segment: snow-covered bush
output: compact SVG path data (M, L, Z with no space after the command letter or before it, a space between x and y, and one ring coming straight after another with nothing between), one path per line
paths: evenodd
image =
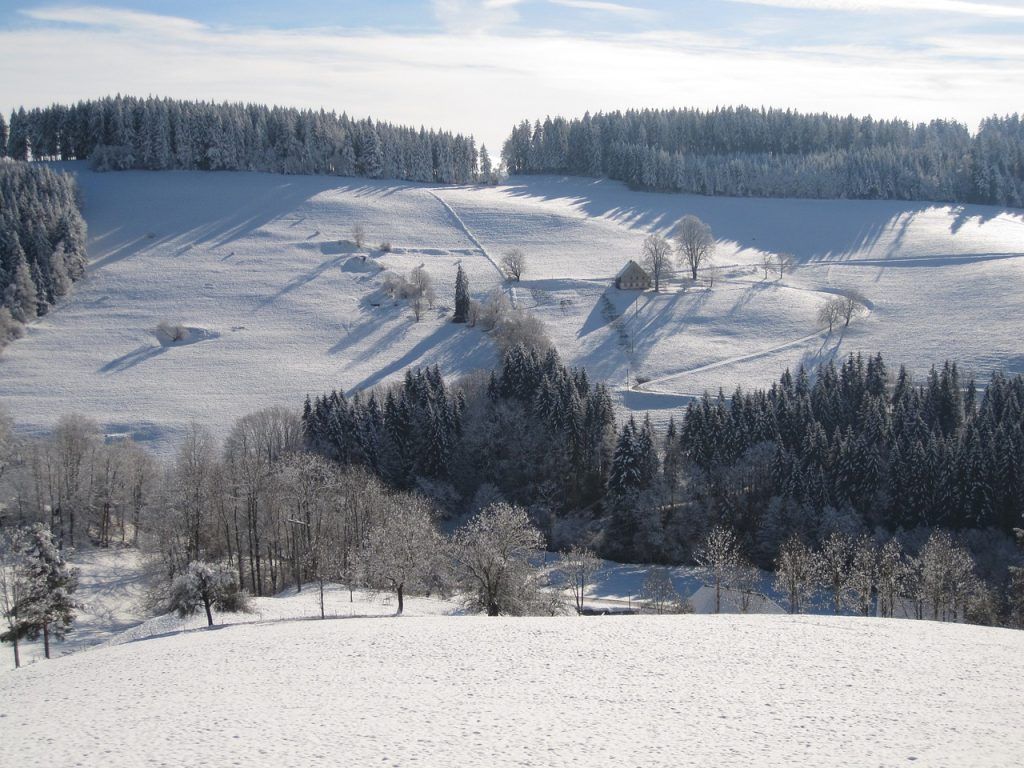
M204 562L196 561L189 564L188 569L172 581L167 607L183 617L194 614L200 606L204 607L209 626L213 626L212 608L227 612L239 612L247 609L247 601L244 593L239 590L232 573L225 569Z
M165 319L160 321L157 326L157 333L170 342L175 342L187 339L189 335L189 331L187 327L180 323L173 323Z
M102 145L97 145L89 157L90 167L97 172L125 170L132 168L135 163L135 157L131 147L127 146Z
M0 307L0 350L9 342L21 338L24 334L24 328L18 321L14 319L9 310L5 307Z
M390 241L385 240L380 243L378 250L383 253L390 253L392 250L392 245Z

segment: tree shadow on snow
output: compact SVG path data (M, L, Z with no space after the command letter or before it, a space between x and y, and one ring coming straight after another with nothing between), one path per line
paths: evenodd
M961 205L954 208L948 204L929 202L874 200L826 200L779 198L749 198L635 191L613 180L549 176L512 177L503 189L510 197L568 204L590 217L610 220L628 228L667 232L684 214L694 214L709 224L719 241L735 243L738 247L792 254L798 264L843 261L874 246L882 236L895 229L893 247L886 255L894 253L911 223L918 214L935 208L948 210L953 217L950 228L954 234L968 221L976 219L983 224L1002 214L1024 217L1021 211L993 206Z

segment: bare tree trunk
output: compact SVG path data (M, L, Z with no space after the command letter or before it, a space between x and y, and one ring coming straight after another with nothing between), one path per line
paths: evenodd
M398 606L397 615L402 615L404 608L404 584L398 584L396 592L397 590Z
M211 608L211 602L208 596L204 595L203 600L205 610L208 621L208 627L213 627L214 625Z
M13 649L15 664L16 669L20 667L20 663L19 644L16 635L13 640Z
M47 660L51 659L50 658L50 645L48 623L44 623L43 626L44 651L44 655Z

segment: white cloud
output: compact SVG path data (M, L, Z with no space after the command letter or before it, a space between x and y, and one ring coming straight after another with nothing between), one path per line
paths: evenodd
M638 18L649 18L653 15L648 9L612 2L605 2L601 0L548 0L553 4L577 9L602 12L620 16Z
M98 6L65 6L20 10L21 15L40 21L60 22L93 26L101 26L125 30L146 31L157 33L167 33L183 36L194 35L202 32L206 29L202 24L185 18Z
M472 132L496 151L511 125L524 118L622 108L754 104L923 120L951 116L973 124L986 115L1011 111L1019 102L1019 84L1024 78L1024 59L1007 56L995 67L991 60L948 59L943 52L983 41L972 37L911 51L847 46L827 48L773 49L744 40L668 30L606 37L487 32L408 34L367 31L238 29L202 25L186 19L97 8L30 11L31 18L48 23L0 31L0 109L124 93L321 107L400 122Z
M1019 5L1012 6L986 2L973 2L969 0L728 0L728 2L802 10L825 10L867 13L908 12L965 14L988 18L1024 18L1024 8Z
M519 18L515 7L521 4L522 0L431 0L435 16L445 28L453 30L483 31L514 22Z

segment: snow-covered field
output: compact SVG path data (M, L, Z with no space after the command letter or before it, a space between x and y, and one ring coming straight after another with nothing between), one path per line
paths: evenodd
M508 247L522 247L528 258L527 278L514 289L516 302L543 317L563 357L617 388L622 404L664 421L697 392L768 384L787 366L812 365L852 351L883 351L891 362L905 361L917 372L951 357L982 378L994 367L1024 371L1024 344L1016 318L1024 316L1024 213L987 207L865 201L757 200L632 192L616 182L534 176L494 188L452 188L369 180L239 173L163 172L93 173L73 162L84 197L92 263L87 281L0 357L0 398L24 429L47 430L63 412L78 411L96 418L108 433L131 433L166 454L192 419L224 433L236 417L272 403L298 406L306 392L367 387L397 377L408 366L437 364L450 376L493 364L497 356L485 333L447 322L457 262L465 266L476 297L502 284L495 262ZM673 280L660 296L612 290L611 277L628 258L639 258L640 243L650 231L665 231L686 212L707 220L720 240L714 288ZM439 306L417 325L408 308L382 299L379 289L382 268L405 272L422 263L433 275ZM832 291L857 286L868 299L871 309L847 330L828 335L817 327L816 312ZM766 279L757 267L763 252L794 254L798 270ZM163 319L191 327L188 343L162 344L153 331ZM371 248L359 255L347 241L356 223L364 225ZM624 390L627 373L651 379L641 390ZM384 239L394 246L391 254L373 250Z
M419 765L554 766L808 765L829 766L1013 766L1024 752L1024 699L1024 633L983 627L869 619L722 615L527 619L460 617L362 618L232 626L110 646L0 676L0 765L167 766Z

